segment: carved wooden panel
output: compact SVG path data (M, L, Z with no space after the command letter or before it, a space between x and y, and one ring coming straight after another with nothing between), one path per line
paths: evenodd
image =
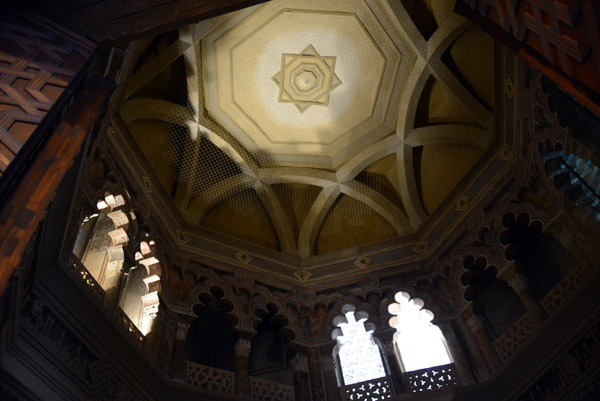
M94 44L50 22L23 14L5 13L0 18L0 175L4 172L10 163L56 101L75 76L85 65L95 48Z
M559 83L563 89L575 95L583 104L597 112L600 108L600 1L596 0L457 0L456 11L475 21L498 40L511 47L540 70Z
M18 183L12 189L12 193L1 193L5 201L0 210L0 237L3 241L0 245L0 295L4 290L6 283L21 258L22 253L31 236L43 217L47 208L62 180L71 166L85 139L91 130L95 121L99 118L104 107L115 87L109 80L97 78L90 81L73 101L74 105L66 114L59 124L48 137L44 147L29 164Z

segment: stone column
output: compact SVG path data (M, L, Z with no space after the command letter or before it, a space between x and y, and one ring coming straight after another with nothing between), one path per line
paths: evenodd
M164 316L163 325L158 357L157 365L163 374L168 377L170 376L172 362L174 355L174 350L175 338L177 330L177 314L164 308Z
M185 359L185 341L189 329L191 325L191 322L187 316L178 320L175 333L175 339L173 349L173 357L171 367L171 377L176 380L184 382L186 377L186 371L184 357Z
M307 356L300 354L296 354L291 358L290 363L293 372L294 382L295 401L311 401L310 393L311 395L309 379L309 365Z
M235 391L236 395L250 396L249 358L249 356L251 349L251 340L240 338L235 344L234 348L236 361Z
M384 360L387 374L390 377L391 385L395 394L399 394L408 393L408 389L404 380L404 374L402 370L401 365L396 352L396 346L393 339L397 329L389 328L390 329L380 330L373 334L379 339Z
M326 396L327 401L339 401L340 399L339 387L337 381L335 370L337 367L334 359L332 355L323 355L320 359L320 364L321 366L324 384L324 389Z
M336 375L337 365L333 355L333 349L337 342L331 342L319 348L320 356L319 364L321 369L324 387L324 391L327 401L340 401L340 392Z
M538 327L543 323L547 316L547 315L538 301L530 290L528 280L526 276L517 272L513 272L507 277L506 281L511 288L516 292L526 309L530 319L535 326Z
M307 349L308 362L309 366L309 378L312 398L315 400L321 400L325 399L325 390L324 390L322 374L320 364L320 358L319 349L315 347L312 347Z
M484 326L484 322L482 318L474 314L466 318L466 323L478 344L484 358L492 373L497 370L500 364L500 360L492 342Z
M457 378L460 385L466 385L475 383L474 377L465 357L463 350L458 341L454 326L451 320L444 320L446 321L434 322L440 329L442 333L456 369Z

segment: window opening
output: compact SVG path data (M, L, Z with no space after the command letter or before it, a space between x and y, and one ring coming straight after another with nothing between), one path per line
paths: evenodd
M390 326L396 328L395 342L400 355L400 359L405 372L413 371L452 363L443 335L438 327L431 323L433 315L429 310L423 309L423 301L419 299L411 299L409 294L401 292L395 296L397 302L390 305L389 310L394 316L390 321Z
M353 310L345 313L345 323L342 318L336 320L343 320L336 325L341 329L342 335L337 335L336 339L338 344L339 353L338 353L344 384L348 385L366 381L386 376L379 348L375 342L372 334L373 330L366 330L364 323L367 319L366 313L358 313L358 321Z

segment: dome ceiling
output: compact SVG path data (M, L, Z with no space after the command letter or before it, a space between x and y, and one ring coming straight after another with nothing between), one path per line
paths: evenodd
M495 145L493 41L452 11L453 1L389 1L382 0L346 1L276 0L209 20L140 43L141 55L127 86L116 125L124 135L130 135L153 171L147 175L153 177L186 223L179 231L218 232L302 260L382 241L412 241L444 202L455 202L456 187L466 188L465 176Z
M208 79L204 79L206 109L222 123L250 153L268 152L272 165L335 169L369 145L393 132L397 121L398 102L410 57L408 48L388 23L380 21L365 1L275 1L247 15L231 16L202 39L203 65Z

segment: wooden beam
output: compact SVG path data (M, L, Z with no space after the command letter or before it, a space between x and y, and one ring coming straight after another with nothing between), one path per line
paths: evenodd
M563 1L573 15L582 15L574 20L562 12L561 3L557 1L542 2L531 0L521 1L516 8L499 7L495 8L488 6L493 3L489 0L457 0L454 11L473 21L496 40L505 45L535 68L557 83L562 90L573 95L582 106L600 116L600 25L597 20L600 15L600 4L597 0ZM496 4L510 6L512 1L500 0ZM534 10L537 17L530 13L530 9Z
M162 32L264 2L267 0L140 0L134 1L112 0L103 0L92 2L76 0L62 0L60 6L60 13L56 12L49 4L57 4L55 0L26 0L29 7L78 33L87 37L104 46L111 46L123 44L142 37Z
M59 185L78 154L85 139L92 129L94 123L101 115L103 109L114 89L114 82L104 78L95 78L88 83L74 101L74 105L49 137L45 145L31 162L30 166L10 194L2 194L8 198L0 211L0 297L12 273L19 263L23 252L29 240L42 218Z

